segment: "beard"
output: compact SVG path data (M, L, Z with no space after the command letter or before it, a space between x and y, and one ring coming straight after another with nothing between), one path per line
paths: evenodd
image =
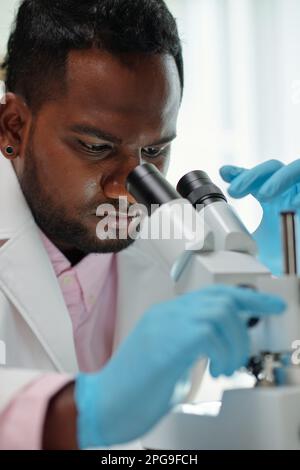
M87 211L81 214L78 209L78 221L69 217L66 209L54 202L50 195L46 193L40 180L36 163L37 159L31 149L26 156L26 162L22 176L19 182L28 205L38 226L47 237L59 248L60 245L70 247L70 250L75 250L83 253L86 255L93 253L117 253L129 247L135 241L129 237L125 239L114 239L100 240L96 234L96 226L94 233L82 222L87 216ZM116 201L106 201L110 204L117 208Z

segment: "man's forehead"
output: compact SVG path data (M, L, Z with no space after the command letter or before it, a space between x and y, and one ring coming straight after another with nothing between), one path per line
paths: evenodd
M124 54L119 56L97 49L89 49L78 51L71 51L68 58L67 69L67 91L68 97L75 100L80 105L101 107L115 110L126 111L135 109L142 112L165 113L171 109L179 108L181 93L179 76L174 58L168 55Z

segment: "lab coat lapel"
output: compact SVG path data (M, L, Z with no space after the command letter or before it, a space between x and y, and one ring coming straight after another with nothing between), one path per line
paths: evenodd
M0 154L0 238L9 240L0 248L0 287L33 331L54 364L59 371L76 372L78 368L74 345L72 325L63 297L52 266L39 234L39 230L33 219L20 187L11 163Z

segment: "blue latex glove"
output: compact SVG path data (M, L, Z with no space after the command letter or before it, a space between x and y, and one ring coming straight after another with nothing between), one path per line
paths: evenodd
M173 396L177 385L186 377L194 363L201 358L210 358L210 373L215 377L223 374L230 375L248 362L250 347L246 321L251 316L260 317L264 315L280 313L285 307L284 301L276 297L244 289L227 286L214 286L198 292L188 294L171 301L155 306L145 313L135 328L108 363L100 372L91 374L80 373L76 381L75 396L78 413L78 441L81 448L100 446L104 447L126 442L142 436L177 403L183 399L185 395Z
M234 166L225 166L221 168L220 173L223 179L230 184L228 191L229 195L235 198L241 198L250 194L254 196L261 204L263 211L263 217L260 225L253 235L258 245L260 259L274 274L278 275L282 273L282 252L281 247L280 212L287 210L294 210L299 213L300 209L300 160L297 160L287 166L276 160L271 160L258 165L251 169L246 169Z

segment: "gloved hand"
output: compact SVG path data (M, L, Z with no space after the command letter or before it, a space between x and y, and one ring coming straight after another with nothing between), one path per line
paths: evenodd
M176 404L184 398L183 394L175 396L174 392L178 383L186 377L194 363L201 358L210 358L210 373L215 377L224 374L229 376L237 369L247 364L250 348L246 320L251 316L259 317L265 315L280 313L285 307L284 301L274 296L258 293L250 290L226 286L214 286L198 292L188 294L171 301L155 306L145 313L134 329L107 364L100 372L91 374L81 373L76 379L75 396L78 413L78 441L81 448L100 446L105 447L130 441L143 435Z
M294 210L300 212L300 160L296 160L287 166L276 160L271 160L258 165L251 169L246 169L234 166L225 166L221 168L220 173L223 179L230 184L228 191L229 195L235 198L241 198L250 194L254 196L260 203L263 209L263 217L260 225L253 235L258 245L260 259L274 274L278 275L282 273L281 240L280 220L279 216L280 212L288 210Z

